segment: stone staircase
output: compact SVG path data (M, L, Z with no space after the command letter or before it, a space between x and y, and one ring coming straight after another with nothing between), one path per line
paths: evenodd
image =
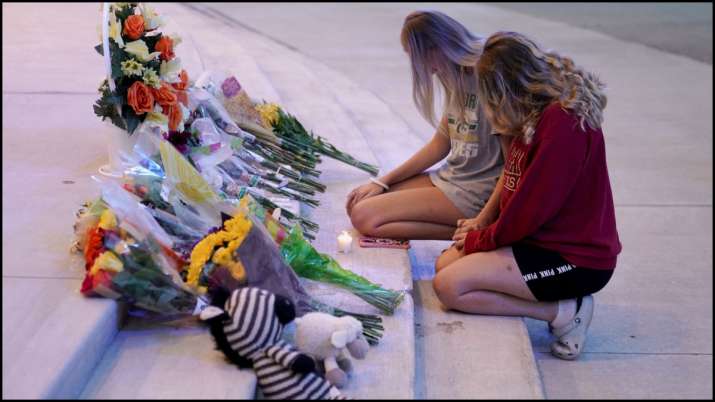
M355 399L478 398L544 398L543 391L524 321L520 318L475 316L443 311L428 280L413 281L414 268L426 273L418 279L429 279L429 268L445 242L416 242L409 253L403 250L353 248L352 254L337 254L335 235L352 227L344 211L344 194L369 177L366 173L327 158L323 161L321 179L328 187L319 209L302 211L322 226L315 243L317 249L335 256L343 266L389 288L408 291L404 301L394 316L384 317L385 334L380 344L372 348L364 361L356 361L354 374L344 392ZM137 399L144 398L254 399L256 390L255 376L251 370L240 370L226 363L204 328L191 321L151 323L131 318L122 326L123 309L112 301L85 299L78 294L68 298L72 304L53 313L65 317L77 317L79 312L92 323L81 326L82 331L58 319L38 331L37 348L51 347L54 337L63 337L63 352L53 354L52 365L43 365L42 354L34 349L12 354L18 361L14 366L3 360L3 395L25 398ZM393 168L418 148L421 142L384 102L335 71L292 50L271 41L202 5L163 4L160 11L169 15L200 45L205 69L221 69L233 72L252 97L279 102L308 127L359 159L379 165L384 171ZM318 299L347 310L370 313L377 311L347 292L311 282L306 287ZM67 287L79 286L79 281L67 280ZM30 374L39 378L40 385L26 378ZM22 345L28 340L15 338L13 344ZM3 340L4 353L12 347ZM20 287L12 297L21 298Z

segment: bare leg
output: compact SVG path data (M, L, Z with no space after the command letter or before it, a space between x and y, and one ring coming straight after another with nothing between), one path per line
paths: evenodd
M434 279L433 286L440 301L448 308L470 313L493 315L518 316L525 316L545 321L552 321L558 312L558 302L541 302L537 301L524 281L509 246L489 252L475 253L460 257L439 270Z
M463 251L459 250L456 247L452 246L444 251L442 253L437 259L435 263L435 272L437 273L444 269L452 263L460 258L464 257Z
M425 175L420 175L404 181L393 186L389 192L360 201L354 206L350 217L354 227L363 234L376 237L381 237L415 239L450 239L456 229L457 220L464 219L463 215L439 189L433 186L429 178Z

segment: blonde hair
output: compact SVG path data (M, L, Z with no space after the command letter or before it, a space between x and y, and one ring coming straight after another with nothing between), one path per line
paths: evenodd
M605 86L597 76L576 66L570 58L561 56L554 52L544 52L532 41L522 34L511 32L497 32L488 38L477 67L478 81L478 93L485 111L495 129L506 134L523 135L527 143L531 141L535 127L544 109L552 102L558 101L563 108L571 109L578 117L581 129L585 130L584 123L593 129L600 128L607 99L604 91Z
M457 21L443 13L435 11L416 11L406 17L401 33L401 44L410 57L413 82L413 99L420 114L431 124L435 126L433 73L432 68L436 68L439 72L438 76L445 93L445 109L453 105L464 114L466 100L467 80L476 78L473 75L482 48L483 38L474 35Z

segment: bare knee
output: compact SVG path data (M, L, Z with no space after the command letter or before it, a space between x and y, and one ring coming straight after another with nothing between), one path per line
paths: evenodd
M459 250L458 250L453 246L446 250L439 256L435 262L435 272L437 273L439 272L448 266L453 262L462 257L463 253Z
M460 294L455 283L449 276L443 272L435 275L433 279L433 288L437 297L440 301L447 309L451 309L455 307Z
M369 236L374 236L377 226L377 212L367 204L364 202L358 202L353 208L350 215L350 219L354 228L358 230L361 234Z
M435 264L435 273L438 273L451 263L450 257L446 256L447 251L445 251L436 259Z

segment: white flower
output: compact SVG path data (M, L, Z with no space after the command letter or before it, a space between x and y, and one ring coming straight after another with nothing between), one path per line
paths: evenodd
M136 56L139 60L143 62L147 62L152 60L159 56L162 52L154 52L149 54L147 45L142 39L126 43L124 50L130 54Z
M143 80L146 85L159 89L161 86L161 82L158 75L157 74L154 69L148 68L144 71L143 76Z
M172 34L174 35L170 35L171 40L172 38L174 49L177 46L183 41L181 37L176 34Z
M177 130L182 133L185 129L185 124L189 119L191 115L191 111L187 108L180 102L178 104L182 113L182 118L180 124L179 123Z
M164 21L153 8L147 5L143 5L142 9L141 9L145 24L145 30L151 30L156 29L164 26Z
M157 127L163 132L168 132L168 126L169 120L167 116L163 114L162 106L155 104L154 110L148 113L144 121L149 127Z
M159 69L161 79L166 82L171 83L177 83L181 81L179 75L181 71L181 62L179 58L175 58L169 61L162 61Z
M141 63L138 62L134 59L128 59L128 60L121 62L121 69L125 76L129 76L134 75L141 76L143 75L144 67Z

